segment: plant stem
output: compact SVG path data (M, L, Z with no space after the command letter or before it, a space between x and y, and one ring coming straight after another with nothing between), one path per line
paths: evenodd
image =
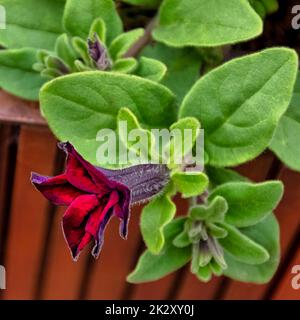
M149 23L145 30L145 32L143 36L131 47L123 57L125 58L132 57L136 57L142 50L151 40L152 39L151 34L154 27L156 26L157 20L156 18L153 18Z

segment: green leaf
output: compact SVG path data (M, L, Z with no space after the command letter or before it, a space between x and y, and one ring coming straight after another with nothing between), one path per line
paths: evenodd
M177 122L171 125L170 130L174 135L171 140L169 144L166 145L164 149L170 157L170 163L174 162L176 164L182 164L186 155L190 154L195 144L200 133L200 129L201 125L197 119L192 117L187 117L177 121Z
M207 227L209 230L209 234L214 237L218 239L219 238L225 238L228 234L228 233L225 229L215 225L216 224L210 223L209 224L208 222Z
M186 230L190 239L191 243L195 244L199 244L200 239L205 241L208 240L208 236L207 232L206 227L203 222L197 223L193 223L195 222L191 219L188 219L185 225Z
M279 234L279 227L274 215L270 214L266 218L256 225L242 229L243 234L252 239L255 243L259 244L267 250L270 256L269 260L263 264L255 265L251 265L239 262L229 253L225 251L225 257L228 267L224 272L225 275L235 280L246 282L252 282L260 284L268 282L273 276L279 264L280 257Z
M211 270L216 276L220 276L222 275L224 271L222 267L214 260L212 260L209 265L209 266Z
M63 61L59 58L54 56L49 55L45 60L45 63L46 67L50 69L54 69L58 71L62 76L61 70L60 72L60 67L62 67L67 68Z
M55 46L55 51L58 57L62 59L71 69L74 69L75 65L75 60L78 59L78 54L75 52L70 39L68 38L67 34L62 34L57 38Z
M198 246L198 256L199 254L197 264L196 272L193 272L192 267L191 265L191 269L192 273L197 273L200 265L200 267L204 267L210 263L213 259L212 254L210 251L211 250L199 250L199 243L195 244L194 244L193 248L195 245L197 249ZM192 257L192 261L193 263L193 259Z
M16 48L22 48L26 47L41 48L53 50L56 39L63 31L61 22L64 6L64 2L56 0L5 0L0 0L0 4L5 8L7 14L6 19L6 29L0 30L0 44L11 49Z
M138 64L135 58L125 58L123 59L119 59L115 62L113 66L112 71L116 72L125 73L132 73L136 69Z
M151 253L147 249L140 258L136 267L134 271L127 277L127 281L133 283L139 283L153 281L160 279L168 274L173 272L185 265L191 258L191 249L185 248L178 248L172 245L172 241L175 236L183 230L183 225L185 221L185 218L180 218L173 221L167 225L164 232L165 236L165 244L163 249L159 255L155 255Z
M39 92L40 88L45 81L38 72L34 71L32 66L36 62L36 58L37 52L35 49L26 48L22 49L0 50L0 87L16 96L29 100L38 100Z
M203 267L199 267L198 273L196 275L199 280L206 283L207 281L208 283L211 279L212 275L209 265L207 265Z
M167 71L165 76L161 81L162 84L166 85L169 89L175 93L179 103L180 103L188 91L197 80L199 78L201 63L201 59L194 48L185 48L181 49L168 47L158 42L154 47L149 45L142 51L141 55L150 58L154 59L159 60L167 66Z
M145 57L140 57L138 67L135 73L136 75L156 82L160 82L164 77L166 73L167 69L165 65L161 62L157 60Z
M141 127L136 117L133 113L132 111L131 111L127 108L121 108L118 113L118 118L117 116L118 123L121 122L126 122L128 131L127 133L132 130L137 129L141 129ZM119 132L121 139L123 138L122 132Z
M203 46L201 47L217 46L234 43L247 40L255 37L262 33L262 21L249 4L247 0L174 0L165 0L160 8L159 15L159 24L153 33L154 39L170 46L180 47L187 46Z
M127 108L121 108L118 113L117 120L118 133L120 140L126 148L126 149L131 151L139 155L138 162L137 164L146 163L150 160L157 160L154 156L155 137L151 133L150 131L142 128L138 120L134 114ZM140 143L136 147L136 141L133 142L128 140L128 137L133 130L137 132L142 136L146 137L147 141L144 143ZM153 158L148 157L151 155ZM126 124L126 126L122 125Z
M270 149L277 155L279 159L283 162L290 168L294 170L300 171L300 150L299 146L300 136L300 73L298 73L297 81L295 86L292 100L288 109L281 119L276 130L270 145Z
M106 29L106 25L103 19L101 18L96 18L92 24L89 33L89 38L92 39L94 38L95 34L95 32L104 45L106 42L106 34L107 30Z
M134 44L139 38L143 36L144 32L144 28L137 28L139 29L134 29L127 32L121 34L113 40L109 48L109 53L113 60L115 60L122 57Z
M258 0L256 0L251 3L251 4L253 8L259 15L262 19L264 19L267 13L265 8L263 4Z
M45 78L49 78L47 79L49 80L63 75L56 69L52 68L48 68L44 69L41 73L41 76Z
M300 151L299 147L300 131L300 123L299 119L295 119L292 115L285 114L281 119L270 145L270 149L277 155L279 159L291 169L296 171L300 171Z
M138 77L113 73L96 71L94 72L85 72L78 74L74 74L56 79L48 83L42 88L40 96L41 104L41 109L51 128L60 140L65 141L70 141L86 160L97 165L96 154L100 144L96 141L96 137L99 130L105 128L112 129L116 129L116 119L120 108L127 106L137 117L143 126L156 128L167 127L176 120L176 108L174 96L167 88L153 82Z
M198 270L201 265L203 259L202 255L200 259L200 256L199 243L194 243L192 247L192 258L190 268L191 273L196 274ZM205 257L206 259L207 260L208 260L206 264L208 263L211 258L211 256ZM204 260L203 262L205 262Z
M276 12L279 8L279 5L278 0L261 0L264 6L269 14Z
M52 53L46 50L38 50L36 56L38 62L44 64L46 60L46 58Z
M174 246L179 248L183 248L188 246L191 245L191 242L189 238L188 234L185 229L184 231L179 234L179 235L174 238L173 243Z
M38 63L34 63L32 67L34 71L40 72L44 70L45 66L44 64L37 62Z
M219 222L223 221L225 217L225 213L226 213L228 209L228 205L226 199L220 196L215 196L212 200L208 205L198 205L194 206L190 209L189 216L194 220L207 220L210 222Z
M76 71L82 72L85 71L92 71L93 69L85 64L80 60L75 60L74 63L74 65L76 69Z
M163 231L166 225L173 219L176 212L176 206L171 199L169 191L157 197L144 207L142 212L141 219L141 230L143 238L150 252L154 254L158 254L162 249L164 245L165 241L164 235Z
M293 50L282 48L272 48L267 50L230 61L210 72L199 80L185 98L181 106L180 117L192 116L198 118L205 131L205 148L209 158L209 164L217 167L238 165L254 158L262 152L269 144L280 118L286 110L290 101L298 65L298 58Z
M110 44L113 39L119 35L122 31L122 23L120 17L119 17L115 7L115 3L111 0L67 0L64 15L63 21L65 29L73 36L78 36L84 39L88 38L91 25L92 25L96 18L102 18L106 25L107 35L106 33L107 43Z
M170 130L176 130L176 129L180 130L183 135L185 129L189 129L192 130L192 135L193 139L191 140L195 141L198 135L197 130L199 130L201 126L199 122L196 118L191 117L188 117L180 119L177 122L171 125Z
M72 45L77 55L82 59L84 63L88 66L91 64L91 60L89 55L88 46L87 42L82 39L79 37L73 37L72 40Z
M296 171L300 171L300 152L299 148L300 130L300 123L298 119L293 118L293 116L288 115L284 115L281 119L270 145L270 149L276 154L279 159L291 169Z
M183 198L187 198L199 195L203 193L207 187L208 185L208 179L206 175L204 173L200 172L174 172L171 176L172 180L174 183L179 192L181 192Z
M270 257L268 252L266 249L249 238L236 228L225 223L221 223L221 227L225 229L228 233L226 237L218 240L222 247L228 252L238 261L248 264L260 264L266 262Z
M205 169L209 178L210 184L214 187L229 182L239 182L237 181L244 182L249 181L247 178L241 175L237 172L233 170L229 169L221 168L217 168L208 166L207 165Z
M209 237L207 241L208 241L209 248L212 255L216 263L217 263L223 268L221 269L226 269L227 267L226 261L224 259L224 254L223 249L217 239L213 237Z
M226 199L229 208L226 214L225 221L230 224L240 227L245 227L256 224L272 211L276 208L283 194L283 184L279 181L267 181L269 182L257 183L257 184L245 182L232 182L221 185L212 192L209 197L210 200L217 196L221 196Z

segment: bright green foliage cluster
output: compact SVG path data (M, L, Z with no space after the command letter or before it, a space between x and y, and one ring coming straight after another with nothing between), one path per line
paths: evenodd
M164 191L145 205L141 217L141 230L147 249L140 258L135 269L128 277L128 281L137 283L157 280L189 263L191 271L200 281L209 281L212 275L223 275L245 282L265 283L271 279L278 267L280 255L278 225L273 212L283 195L283 184L278 181L254 183L229 168L240 165L257 157L269 147L291 168L300 170L300 153L298 148L300 136L300 80L294 86L298 70L298 56L293 50L286 48L271 48L223 63L222 46L252 39L261 34L263 26L261 16L276 11L278 2L270 0L123 0L129 4L158 9L152 37L155 41L144 48L139 57L127 57L127 51L144 35L144 29L139 28L123 32L123 23L112 0L0 0L0 4L7 8L7 30L0 30L0 43L5 49L0 51L0 86L15 95L32 100L40 98L41 110L54 134L62 141L70 141L84 158L95 165L108 165L98 162L96 157L99 144L96 140L98 130L106 128L116 130L119 140L129 150L147 158L151 156L160 159L166 157L164 150L158 154L154 153L156 142L149 129L192 129L194 146L183 157L193 154L199 128L204 129L204 167L202 171L189 171L185 165L177 165L176 158L182 151L173 139L168 146L171 151L169 155L170 182ZM147 153L127 141L120 125L121 121L127 121L128 130L136 129L148 137ZM89 51L88 40L100 43L107 57L105 68L101 69ZM178 193L190 203L188 215L176 218L177 210L173 198Z
M273 48L228 62L210 72L199 80L185 97L180 109L180 117L192 116L198 118L205 130L205 144L210 164L214 166L234 166L255 158L267 147L273 135L280 118L287 109L293 89L297 68L298 60L297 56L292 50L280 48Z
M234 180L240 180L225 183L215 188L209 196L203 195L196 198L196 204L191 206L187 217L176 219L165 227L164 231L165 239L164 245L159 253L153 251L150 246L140 259L136 269L127 277L130 282L136 283L155 280L181 267L191 261L191 271L202 281L209 281L213 274L218 276L222 274L241 281L263 283L269 281L277 268L279 261L279 234L278 225L272 211L277 205L283 195L283 185L279 182L273 181L257 184L248 182L235 174ZM153 269L150 273L147 266L150 260ZM170 255L176 255L176 259L170 259ZM170 228L173 236L168 235ZM177 230L172 230L175 225ZM160 265L165 260L165 264ZM240 194L239 189L243 190Z
M0 30L0 44L7 49L0 51L0 86L15 95L30 100L37 100L40 88L45 81L32 67L36 60L36 56L39 49L52 50L58 36L63 32L62 19L64 8L64 2L57 0L28 0L25 5L24 1L20 0L1 0L0 3L6 10L6 29Z
M136 59L132 58L121 58L133 44L143 35L144 31L142 28L123 33L115 38L109 46L106 40L107 36L105 23L103 19L97 18L92 24L89 32L89 36L84 39L77 36L72 37L64 34L57 38L54 52L39 51L37 55L38 61L33 67L36 71L41 72L42 75L50 78L54 78L71 73L75 72L90 71L99 69L103 71L112 71L124 73L132 73L137 69L138 63ZM99 41L106 53L110 64L106 67L100 69L89 54L88 41ZM165 69L164 65L158 61L152 60L149 62L159 66L157 73L164 73ZM147 61L141 63L147 66Z
M227 237L228 233L222 224L224 222L225 214L228 209L228 206L225 198L217 197L208 205L197 205L191 208L189 215L184 225L184 229L173 241L173 245L179 248L183 248L188 246L192 246L192 251L191 272L195 274L201 281L208 281L211 277L211 272L220 276L227 267L224 257L223 249L219 243L219 239Z
M123 57L136 41L144 35L143 27L123 33L123 25L112 0L90 0L86 1L72 0L67 1L59 0L30 0L26 4L21 0L15 0L11 1L1 0L0 5L4 6L8 14L7 21L7 28L0 31L0 43L7 49L0 52L0 86L17 96L30 100L38 100L40 88L45 82L57 77L66 75L71 73L98 70L99 68L89 54L88 40L94 41L99 40L107 54L110 64L105 70L117 73L134 74L141 77L155 81L160 81L166 73L166 68L163 63L154 59L143 57L138 60L133 57ZM5 71L9 71L9 80L8 82ZM37 17L43 17L41 25ZM16 54L21 62L15 60ZM22 74L21 80L18 75Z

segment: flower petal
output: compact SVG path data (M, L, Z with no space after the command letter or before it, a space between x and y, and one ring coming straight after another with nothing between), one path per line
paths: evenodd
M117 204L119 200L119 196L117 192L113 191L110 195L108 201L105 206L101 211L97 210L93 212L88 222L86 227L86 231L90 233L94 236L95 242L95 247L93 248L92 255L96 258L98 257L102 247L104 239L104 232L107 224L112 216L113 212L113 207Z
M121 220L119 232L121 237L125 239L127 238L128 229L128 225L130 217L130 208L131 194L128 188L123 188L121 194L119 194L120 198L120 199L117 205L115 206L114 210L114 214L120 218Z
M85 221L92 212L99 207L99 201L95 195L82 195L75 199L66 211L63 217L62 225L65 238L70 249L74 260L77 260L80 252L92 239L92 234L88 233L90 236L86 235L86 225Z
M59 147L66 152L67 156L67 160L65 173L69 182L76 187L86 192L93 193L106 194L109 190L110 182L105 175L88 162L82 158L71 144L67 142L68 143L60 143Z
M106 214L101 222L98 227L98 233L95 239L95 245L92 251L92 254L95 259L97 259L98 258L102 248L104 241L104 235L105 229L109 222L113 214L113 210L111 208Z
M31 177L31 181L38 191L39 191L51 202L56 205L69 205L79 196L83 194L82 192L69 183L67 179L65 174L60 175L53 177L44 176L36 173L32 173Z
M107 170L95 167L81 157L70 143L66 142L67 143L60 143L59 147L65 151L68 156L66 170L67 177L70 182L77 187L88 192L100 194L104 194L108 193L113 189L117 190L120 196L119 205L115 209L115 213L122 221L120 225L120 233L121 237L126 238L127 234L129 218L129 209L131 198L131 193L128 187L114 179L111 179L110 175L114 175L112 170Z

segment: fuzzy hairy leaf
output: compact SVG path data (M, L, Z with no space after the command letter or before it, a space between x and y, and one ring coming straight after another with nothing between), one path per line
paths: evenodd
M204 173L200 172L176 172L171 175L172 180L177 188L179 192L181 192L183 198L187 198L199 195L204 192L208 185L208 179L206 175Z
M203 267L199 267L199 269L196 275L199 281L206 283L210 281L212 276L212 272L209 265L207 265Z
M91 62L91 59L88 52L88 45L86 40L85 42L82 38L75 36L77 37L72 37L72 45L76 53L82 60L85 64L87 66L89 66Z
M268 252L266 249L249 238L236 228L228 224L222 223L221 225L227 232L227 236L221 239L218 239L222 247L234 257L238 261L248 264L261 264L266 262L270 257Z
M212 199L217 196L221 196L225 198L228 204L228 210L226 214L225 221L228 223L238 227L246 227L257 223L276 208L283 194L283 184L279 181L267 181L269 182L257 183L257 184L245 182L230 182L219 186L210 194L209 199Z
M34 71L32 67L36 60L37 50L28 48L20 49L0 50L0 87L16 96L29 100L38 100L39 94L39 90L46 80L47 79L42 78L39 72Z
M97 133L100 129L107 128L116 129L116 119L119 109L125 106L129 108L137 117L141 123L151 127L159 128L169 126L176 118L176 111L175 98L167 88L148 80L133 76L114 73L95 71L97 72L85 72L78 74L74 74L56 79L48 83L42 88L40 96L42 111L54 133L63 141L70 141L85 158L92 163L97 164L96 158L96 154L99 144L96 140Z
M95 33L104 44L106 43L106 35L107 31L106 29L106 25L103 19L101 18L96 18L93 22L90 28L89 33L89 38L92 39L95 35Z
M241 175L237 172L233 170L229 169L222 168L218 168L207 166L206 167L206 172L209 178L210 183L212 187L216 187L219 185L229 182L239 182L237 181L244 182L249 181L249 179Z
M123 59L119 59L115 62L113 66L112 71L116 72L125 73L131 73L136 69L138 64L135 58L125 58Z
M217 222L222 222L228 209L228 205L226 199L220 196L217 196L212 199L208 205L198 205L194 206L190 209L189 216L194 220L207 220L212 223Z
M191 251L187 248L178 248L173 245L172 241L176 235L182 231L185 220L184 218L180 218L173 221L167 225L164 232L165 236L165 244L163 249L160 254L156 255L152 254L147 249L141 256L134 271L127 277L127 281L131 283L139 283L153 281L160 279L168 274L173 272L185 265L191 258Z
M230 61L210 72L198 81L185 98L181 106L180 117L192 116L198 118L205 131L205 150L208 155L210 165L218 167L238 165L254 158L262 152L269 144L280 118L286 110L291 98L298 65L298 57L293 50L282 48L271 48L258 53Z
M228 268L224 272L225 275L235 280L246 282L260 283L258 284L267 283L272 278L278 266L280 258L279 233L279 228L278 223L274 215L272 213L256 225L246 228L240 229L244 234L255 242L259 244L267 250L270 256L269 260L262 264L256 265L250 265L238 261L229 253L225 249L225 258Z
M201 64L201 58L194 49L190 48L185 48L181 49L168 47L161 43L158 43L154 46L149 45L141 52L143 56L154 59L159 60L166 65L167 71L161 83L168 87L172 91L176 94L176 97L179 102L181 102L185 95L192 86L197 80L199 76Z
M113 40L109 48L109 52L111 56L112 59L115 60L122 57L133 45L144 33L144 29L142 28L137 28L139 29L134 29L127 32L121 34Z
M167 69L165 65L161 62L157 60L145 57L141 57L139 60L139 64L137 69L134 73L139 76L156 82L160 82L164 77L167 71Z
M56 39L63 31L61 22L64 6L64 2L57 0L5 0L0 0L0 4L6 9L6 29L0 30L0 44L10 49L29 47L53 50Z
M183 232L182 232L174 238L173 243L174 246L179 248L183 248L188 246L191 245L191 242L189 238L188 234L185 229Z
M299 72L295 87L292 100L288 109L281 119L276 130L270 145L270 149L289 167L294 170L300 171L300 150L299 146L300 136L300 74Z
M170 126L170 130L173 134L173 135L169 143L164 146L164 152L167 154L164 156L169 157L170 162L170 166L176 166L183 163L185 157L188 157L191 153L194 146L200 133L200 129L201 125L197 119L192 117L187 117L181 119L174 123ZM186 179L191 179L190 177Z
M157 160L154 156L155 137L151 133L150 131L142 128L138 120L134 114L127 108L121 108L118 114L117 119L118 135L121 142L123 143L127 150L129 150L135 154L139 153L139 158L137 162L139 163L143 163L143 158L147 163L150 155L154 157L150 159ZM147 143L140 146L136 147L136 141L128 141L128 137L133 130L143 136L147 137ZM121 126L121 123L123 126L126 122L126 127Z
M63 21L65 29L73 36L78 36L84 39L87 39L92 23L98 18L102 18L106 25L107 32L106 37L107 43L110 44L114 38L118 36L122 31L123 28L121 20L116 10L114 1L110 0L67 0L64 15Z
M141 230L143 238L146 244L149 251L154 254L159 254L163 247L165 242L164 231L165 226L172 220L176 212L176 206L171 199L170 195L167 191L164 194L159 196L153 200L143 208L141 219Z
M278 158L290 168L296 171L300 171L300 151L299 147L300 135L300 120L295 117L292 113L288 114L285 114L281 119L270 145L270 149L278 156Z
M170 46L180 47L187 46L216 46L243 41L256 37L262 32L262 21L249 4L247 0L186 0L165 0L160 8L159 15L159 24L152 34L155 40L162 42Z
M70 68L74 70L75 66L75 60L79 58L74 49L72 46L71 41L67 35L68 34L61 34L57 39L55 45L55 51L58 57L62 59Z

